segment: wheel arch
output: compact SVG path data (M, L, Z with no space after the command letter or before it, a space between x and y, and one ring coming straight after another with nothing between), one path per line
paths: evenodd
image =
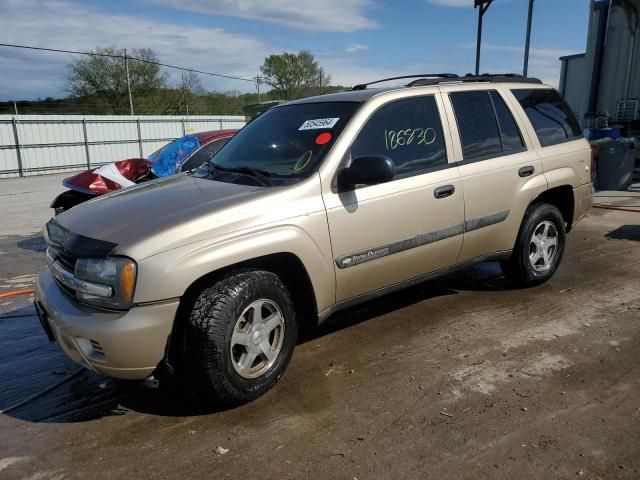
M292 294L297 313L307 322L317 321L317 303L313 286L308 272L301 259L292 252L279 252L245 260L217 269L199 277L190 284L181 298L179 312L181 308L189 308L191 303L202 289L224 277L236 272L251 270L266 270L279 276Z
M543 192L531 201L529 207L537 203L547 203L556 207L561 213L566 224L566 230L568 233L571 229L574 221L575 203L572 185L561 185L549 189Z
M79 204L96 197L91 195L73 190L66 190L58 195L52 202L49 207L55 209L60 208L64 208L65 211Z
M163 366L170 371L174 370L180 360L177 355L180 350L179 345L185 341L183 328L188 314L199 293L205 288L215 282L231 274L251 270L264 270L278 275L290 290L299 321L299 327L303 329L315 326L318 322L317 303L311 279L301 259L292 252L279 252L249 259L225 266L205 274L193 281L187 288L180 301L165 355Z

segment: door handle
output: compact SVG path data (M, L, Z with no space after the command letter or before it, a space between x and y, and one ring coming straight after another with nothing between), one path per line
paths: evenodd
M518 173L520 177L526 177L530 176L535 172L535 168L532 166L526 166L519 169Z
M452 185L446 185L436 188L434 191L434 196L436 199L440 199L452 196L455 192L455 187Z

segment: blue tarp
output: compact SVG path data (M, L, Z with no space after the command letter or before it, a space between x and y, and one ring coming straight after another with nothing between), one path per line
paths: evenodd
M150 156L149 159L152 163L152 171L158 177L162 177L174 175L178 172L180 166L200 145L198 138L193 135L187 135L172 142Z

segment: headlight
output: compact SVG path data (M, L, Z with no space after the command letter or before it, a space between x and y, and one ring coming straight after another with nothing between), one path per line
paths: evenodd
M78 291L77 298L81 301L106 308L127 309L132 305L135 288L137 269L136 264L133 260L123 257L111 257L102 259L92 258L81 258L77 260L75 268L75 278L111 287L111 296L96 295Z

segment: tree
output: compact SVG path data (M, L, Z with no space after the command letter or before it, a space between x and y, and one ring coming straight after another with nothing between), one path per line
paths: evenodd
M98 47L92 53L100 54L96 56L85 56L74 59L68 68L66 80L66 89L72 95L78 97L96 97L109 103L114 114L128 112L128 96L125 64L122 51L112 47ZM167 75L160 72L160 67L149 62L158 62L156 55L151 49L133 49L128 62L131 90L133 97L147 95L166 86Z
M198 74L194 72L182 72L180 84L172 91L172 95L164 109L163 114L176 115L181 114L198 113L202 110L203 104L202 97L206 93Z
M287 100L299 98L310 93L310 90L315 89L315 93L319 93L321 87L329 85L330 78L323 70L310 52L306 51L301 51L295 54L285 52L280 55L271 55L265 59L263 64L260 68L265 82L273 88L272 96Z

